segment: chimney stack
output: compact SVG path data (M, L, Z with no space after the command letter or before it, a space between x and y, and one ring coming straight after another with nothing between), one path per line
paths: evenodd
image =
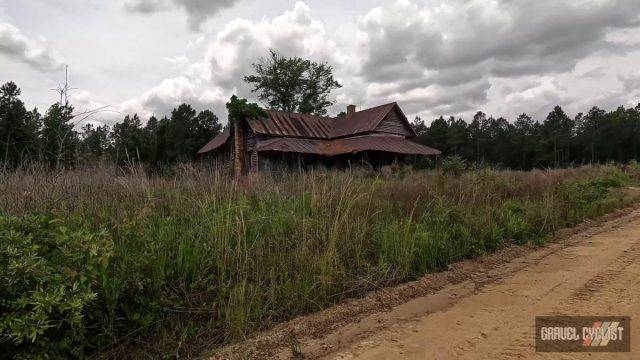
M356 106L354 105L348 105L347 108L347 116L350 116L354 114L356 110Z

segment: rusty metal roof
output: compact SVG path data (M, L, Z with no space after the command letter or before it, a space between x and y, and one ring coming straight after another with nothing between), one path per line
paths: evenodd
M256 134L271 136L279 136L318 139L330 139L365 133L373 131L376 127L397 104L395 102L355 112L354 114L337 118L323 117L306 114L298 114L272 110L268 111L269 117L249 120L249 125Z
M440 155L440 151L405 139L399 136L377 135L365 135L353 137L331 140L288 138L276 138L259 141L257 148L258 151L270 151L315 154L329 156L367 151L381 151L398 153L412 155L423 155L427 156L436 155Z
M205 153L215 149L225 144L229 141L230 137L230 132L231 131L227 130L221 133L215 137L202 148L197 152L200 153Z
M440 151L405 139L399 136L364 135L347 138L333 140L325 147L324 151L326 155L334 155L350 153L357 153L363 151L384 151L410 155L440 155Z
M331 138L353 135L373 131L375 128L394 107L396 103L387 104L359 111L351 115L335 119L335 123L331 132Z
M363 151L385 151L405 154L428 155L439 155L440 151L409 141L402 137L386 135L370 134L395 107L402 116L402 120L406 122L406 118L395 102L359 111L347 116L338 118L323 117L306 114L296 114L273 110L268 111L268 118L253 119L248 121L249 126L256 134L272 138L258 139L257 151L266 151L294 152L329 156L348 153L355 153ZM207 152L217 148L227 143L230 137L228 130L215 138L198 152Z
M248 122L253 131L257 134L275 136L301 137L306 138L326 139L330 137L330 133L333 125L334 119L332 118L316 116L308 114L299 114L283 112L284 111L268 110L269 117L249 120Z
M316 139L287 138L284 137L280 138L275 138L259 141L256 147L257 151L266 151L289 152L324 155L324 148L329 141Z
M349 153L356 153L364 151L381 151L413 155L423 155L427 156L440 155L441 151L405 139L398 136L374 135L365 135L361 136L337 139L329 142L324 151L325 155L335 155Z

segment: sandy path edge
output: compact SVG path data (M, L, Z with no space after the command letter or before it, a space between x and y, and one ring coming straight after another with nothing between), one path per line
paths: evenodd
M426 275L419 280L370 293L362 298L350 300L319 312L294 319L252 337L246 341L228 345L207 356L214 359L261 358L292 358L297 350L305 358L333 357L344 358L360 357L384 358L389 354L385 350L394 349L401 351L393 356L412 357L424 357L420 350L424 343L422 334L414 338L413 356L407 349L412 344L404 344L393 336L410 339L406 331L409 327L413 333L415 327L406 325L422 321L424 317L445 312L461 302L483 293L485 288L498 284L520 272L569 247L578 245L599 234L613 231L637 220L640 229L640 211L635 207L623 209L593 221L587 221L574 228L561 230L542 247L536 248L529 246L511 246L488 255L454 264L446 271ZM446 344L455 350L466 351L468 347ZM486 332L474 332L474 336L485 339ZM462 353L456 352L451 357L460 357ZM391 337L384 342L379 337ZM462 324L460 318L452 321Z
M637 359L640 351L640 325L637 321L640 315L640 213L638 209L627 222L606 225L601 232L572 237L570 244L552 253L543 251L529 253L500 268L508 275L474 290L474 283L469 281L455 286L449 286L434 294L415 299L392 310L396 318L403 319L392 326L351 341L339 351L325 354L327 358L350 359L508 359L516 358L573 359ZM539 315L631 316L631 353L535 353L535 318Z

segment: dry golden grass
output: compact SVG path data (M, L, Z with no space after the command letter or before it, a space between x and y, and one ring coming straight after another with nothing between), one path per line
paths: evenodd
M465 172L458 177L435 170L386 169L376 173L362 170L267 174L251 177L236 185L230 176L207 166L181 165L168 177L147 177L141 169L105 166L56 172L33 169L0 174L0 214L18 216L41 214L61 219L69 226L108 231L115 251L94 289L98 299L88 308L100 324L87 325L91 335L85 347L88 351L119 358L136 348L151 357L169 354L193 355L206 346L242 338L249 333L387 285L399 283L442 268L451 262L489 252L512 242L541 241L550 232L636 201L626 192L610 190L632 180L614 167L586 167L566 170L502 171L487 169Z

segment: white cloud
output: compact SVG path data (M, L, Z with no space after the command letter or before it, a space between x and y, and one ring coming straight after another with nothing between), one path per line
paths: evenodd
M55 52L44 39L33 39L26 36L16 27L8 23L0 23L0 54L12 59L26 64L40 71L47 72L58 70L63 66L63 58Z
M557 99L562 90L550 88L547 76L572 72L580 60L597 53L626 53L633 30L639 25L640 2L633 0L615 0L611 1L587 0L566 1L544 0L525 2L482 0L429 1L424 5L408 0L400 1L372 9L359 18L358 53L362 54L359 73L368 89L384 89L388 92L368 93L381 100L396 98L410 102L420 101L416 94L430 94L424 98L423 106L433 112L443 110L474 111L488 102L488 88L499 79L517 79L529 76L537 77L540 83L534 92L514 94L512 103L526 108L526 101Z
M604 66L600 66L593 68L581 74L580 76L586 78L599 78L605 76L606 76L606 67Z
M572 100L563 86L551 77L544 77L534 82L533 85L520 90L512 91L504 96L504 106L516 109L526 109L538 119L542 119L551 109L549 104L566 104Z
M640 90L640 71L634 71L619 75L619 78L623 85L626 92L631 93Z
M170 57L163 57L163 60L175 66L181 67L187 65L189 61L189 59L184 55L178 55L180 56Z
M140 103L145 110L157 114L167 114L175 107L184 102L190 103L197 108L213 107L213 105L220 105L220 102L224 100L223 96L217 97L218 92L206 89L207 85L200 80L195 78L189 78L185 76L163 80L161 84L149 90L142 95L140 99Z
M134 101L128 101L127 106L139 113L167 114L173 108L183 102L191 103L197 109L212 108L220 115L221 119L226 119L224 104L234 94L244 97L254 97L250 89L242 79L253 71L252 64L268 54L268 50L272 48L286 56L300 56L321 61L332 59L335 44L326 38L323 24L311 16L311 9L305 3L297 2L293 9L271 19L265 19L255 22L244 19L236 19L228 22L209 45L203 61L186 66L181 76L164 80L158 85L147 91Z
M348 18L350 33L345 35L343 29L328 29L307 4L300 2L277 16L255 20L236 18L227 22L215 33L203 34L195 40L186 42L184 49L171 49L171 53L204 54L200 61L191 64L185 55L163 58L172 71L180 68L180 75L164 79L135 98L123 102L117 107L121 112L163 116L182 102L191 103L197 109L210 108L222 118L226 119L224 104L232 94L255 99L243 77L252 72L252 64L268 54L270 47L286 56L299 56L334 65L334 74L344 87L331 94L337 103L329 112L335 114L350 102L361 108L397 100L410 118L419 113L425 119L441 115L461 115L468 118L478 110L512 119L524 111L540 119L557 103L570 112L585 111L593 104L632 103L638 78L634 72L640 53L631 55L638 42L633 35L640 34L640 3L632 0L593 0L517 2L505 0L428 0L424 3L413 0L401 0L365 11L355 22ZM183 6L173 0L129 0L130 11L154 12Z
M223 30L218 33L215 40L209 46L205 60L210 72L210 80L229 90L238 89L244 95L249 95L242 78L252 72L252 63L257 62L259 58L267 56L268 50L272 48L286 56L299 56L320 61L327 61L331 58L335 45L332 41L327 39L323 23L312 17L310 7L302 2L297 2L292 10L270 20L266 19L256 22L244 19L236 19L226 24Z

